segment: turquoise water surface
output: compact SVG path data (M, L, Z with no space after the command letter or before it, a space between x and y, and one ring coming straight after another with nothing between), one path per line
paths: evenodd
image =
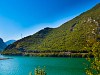
M31 70L34 74L34 69L38 66L42 67L45 66L46 66L46 69L47 75L85 75L85 69L84 71L85 65L82 63L86 62L85 58L69 58L53 57L34 57L18 56L2 56L5 57L9 57L13 59L1 60L0 61L0 75L28 75Z

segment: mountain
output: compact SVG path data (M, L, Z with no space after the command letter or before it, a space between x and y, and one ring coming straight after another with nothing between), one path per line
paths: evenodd
M69 21L60 26L61 27L55 28L45 28L34 34L17 41L14 43L6 47L5 52L4 50L3 54L15 54L25 52L44 53L42 52L60 52L67 51L74 52L72 51L78 52L86 50L83 48L87 46L87 42L90 40L97 39L95 40L100 41L100 3L98 4L94 7L86 12L83 13ZM91 50L91 47L88 47L88 50Z
M6 46L6 45L2 39L0 37L0 51L2 51Z
M7 46L15 42L17 40L7 40L9 41L5 42Z

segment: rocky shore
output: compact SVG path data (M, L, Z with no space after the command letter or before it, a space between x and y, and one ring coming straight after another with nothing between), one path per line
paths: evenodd
M5 60L10 59L12 58L0 58L0 60Z

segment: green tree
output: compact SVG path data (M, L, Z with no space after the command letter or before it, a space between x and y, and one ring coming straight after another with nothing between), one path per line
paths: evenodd
M100 42L95 42L92 47L92 51L88 54L92 54L94 57L95 58L88 58L88 60L90 63L90 65L86 71L86 74L89 75L100 75Z

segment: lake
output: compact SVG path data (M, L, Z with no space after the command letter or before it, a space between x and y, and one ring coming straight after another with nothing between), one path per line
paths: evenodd
M42 67L45 66L46 66L46 69L47 75L85 75L85 69L84 71L85 65L82 63L86 62L85 58L70 58L54 57L35 57L19 56L1 56L4 57L9 57L13 59L1 60L0 61L0 75L29 75L29 72L32 72L30 71L34 72L34 69L38 66Z

